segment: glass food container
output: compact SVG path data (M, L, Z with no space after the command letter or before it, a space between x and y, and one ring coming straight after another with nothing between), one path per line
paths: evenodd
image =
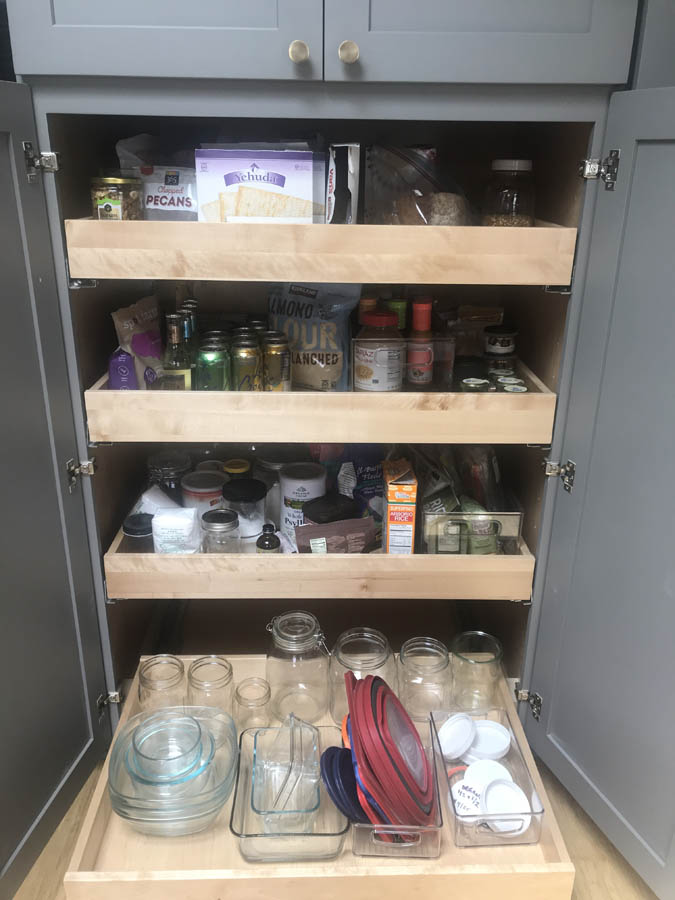
M202 541L202 552L207 553L237 553L241 552L239 521L237 513L229 509L219 509L206 512L201 516Z
M91 190L92 214L94 219L111 220L139 220L143 218L142 203L142 183L141 179L130 177L98 177L91 180Z
M264 508L267 489L265 483L251 478L241 478L226 483L222 489L224 507L237 513L239 520L239 527L242 552L256 552L256 542L262 533L262 527L265 521Z
M160 709L165 707L180 706L184 704L184 682L185 672L183 662L177 657L167 654L158 654L142 662L139 671L139 705L142 710Z
M154 553L154 547L152 533L152 515L147 513L133 513L126 517L123 523L122 530L124 535L120 547L120 553Z
M397 682L396 661L387 638L378 630L363 627L346 630L338 638L330 658L330 712L335 723L340 727L344 717L348 712L348 706L344 678L346 671L352 671L358 679L370 675L378 675L397 693Z
M416 637L408 640L402 645L399 657L399 689L401 702L411 717L427 720L431 711L449 708L451 699L452 679L449 652L442 642L430 637Z
M328 705L328 681L329 655L319 623L313 614L300 610L285 613L273 619L267 627L272 636L271 645L267 653L266 676L271 688L271 711L274 718L283 721L291 713L308 723L314 723L326 712Z
M453 676L454 680L454 705L461 709L485 709L499 705L499 684L502 670L501 666L503 653L502 646L498 639L482 631L468 631L455 636L451 646Z
M270 723L269 703L271 694L270 686L265 679L258 677L249 677L240 682L235 689L233 704L233 716L239 732L249 729L266 728Z
M175 451L163 451L152 455L148 458L147 463L150 485L156 484L164 490L178 505L182 505L182 497L181 480L184 475L191 471L192 465L190 456L186 453Z
M216 707L230 715L232 714L233 676L232 667L228 660L221 656L209 655L197 659L192 662L188 670L187 701L190 706Z
M524 227L534 225L535 192L532 176L532 161L524 159L497 159L492 161L493 176L486 190L483 211L482 224L489 226L507 226Z

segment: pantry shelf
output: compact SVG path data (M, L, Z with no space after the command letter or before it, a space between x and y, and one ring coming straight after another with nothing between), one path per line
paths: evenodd
M545 811L541 841L537 844L457 849L454 845L449 826L445 824L440 858L427 860L356 857L351 852L351 836L339 857L333 861L251 864L244 861L229 827L231 799L210 830L187 837L164 838L139 835L112 812L107 787L107 761L103 768L64 880L67 900L110 900L121 895L127 900L213 900L227 896L237 900L257 900L261 897L273 897L277 900L313 900L318 895L329 898L350 896L351 900L366 900L385 895L395 900L413 895L433 900L481 900L497 896L506 900L569 900L575 873L509 692L507 681L502 681L500 704L506 708L509 721ZM264 656L232 656L235 682L264 672ZM120 725L137 712L138 674L125 703ZM450 815L444 798L444 820Z
M147 598L280 599L324 598L427 599L502 599L514 601L530 601L535 559L524 542L520 542L519 553L511 555L465 555L309 554L270 555L254 554L144 554L119 552L123 536L120 530L104 558L107 592L110 598L141 599Z
M106 221L79 219L65 221L70 276L74 278L107 279L175 279L260 282L283 281L377 283L537 285L570 283L577 229L540 222L534 227L331 225L125 221Z
M230 442L243 441L296 443L320 441L335 442L497 443L502 444L550 443L557 397L521 362L518 373L530 390L526 393L369 393L365 392L307 393L140 391L108 390L106 375L101 378L84 394L90 440L97 442Z

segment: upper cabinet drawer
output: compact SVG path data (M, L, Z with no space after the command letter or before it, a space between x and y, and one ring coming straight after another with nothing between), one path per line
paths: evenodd
M326 81L481 83L582 83L619 84L627 80L638 0L459 0L325 0L325 77Z
M109 2L86 0L7 0L15 72L25 75L36 74L203 78L320 80L322 76L323 36L323 10L320 0L163 0L116 0ZM309 60L301 61L308 49Z

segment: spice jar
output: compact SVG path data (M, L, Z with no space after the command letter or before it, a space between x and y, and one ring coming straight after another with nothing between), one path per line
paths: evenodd
M137 513L127 516L123 523L122 530L124 536L120 545L119 552L124 553L154 553L154 548L152 534L152 515L147 513Z
M483 209L482 225L491 226L512 226L521 227L534 225L535 196L532 175L532 161L524 159L497 159L492 161L493 177L486 190Z
M326 712L328 705L328 678L329 656L318 621L314 615L308 612L298 610L285 613L273 619L267 626L272 638L266 661L266 677L271 689L271 710L273 717L282 721L291 713L309 723L315 722Z
M515 338L519 332L515 329L506 325L487 326L484 330L484 349L487 356L511 356L515 354L516 346Z
M150 485L157 484L178 504L182 506L182 499L181 478L192 469L192 463L189 454L175 451L163 451L149 456L147 463Z
M482 378L464 378L461 382L461 390L464 392L485 392L490 390L490 384L489 380Z
M344 677L346 671L351 671L359 679L369 675L380 676L395 692L397 688L397 678L396 663L388 639L380 631L364 627L347 630L339 636L331 654L330 665L330 712L335 723L340 727L344 717L348 712L348 707Z
M113 177L99 177L91 179L91 190L92 212L94 219L117 220L139 220L143 218L141 201L142 191L142 182L139 178Z
M139 670L139 703L142 710L146 710L183 705L184 701L184 666L182 661L177 657L167 654L160 654L149 658L141 663Z
M233 675L232 665L223 657L215 655L208 655L194 660L189 667L187 679L187 700L189 706L216 707L231 715L232 711Z
M427 720L431 711L449 709L451 701L452 673L448 649L439 641L429 637L410 638L402 645L399 657L399 678L400 698L409 715Z
M267 489L264 483L255 479L243 478L226 483L222 489L224 507L237 513L239 520L239 526L242 552L255 552L255 545L258 538L261 534L264 521L264 503Z
M237 553L241 551L240 539L239 520L237 513L230 509L216 509L205 512L201 518L202 540L202 549L204 553Z
M354 342L354 391L377 391L381 392L400 391L402 387L405 362L405 343L398 329L398 315L394 312L373 311L364 313L362 317L363 325Z
M238 458L226 460L223 464L223 470L232 480L250 477L251 464L248 460Z

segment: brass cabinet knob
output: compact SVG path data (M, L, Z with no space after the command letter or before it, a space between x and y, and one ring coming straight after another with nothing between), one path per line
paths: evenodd
M309 59L310 55L308 44L301 40L294 40L290 43L288 51L289 57L293 63L298 64L305 62Z
M348 64L352 64L358 61L360 55L360 51L357 43L351 40L345 40L338 46L338 55L341 62Z

